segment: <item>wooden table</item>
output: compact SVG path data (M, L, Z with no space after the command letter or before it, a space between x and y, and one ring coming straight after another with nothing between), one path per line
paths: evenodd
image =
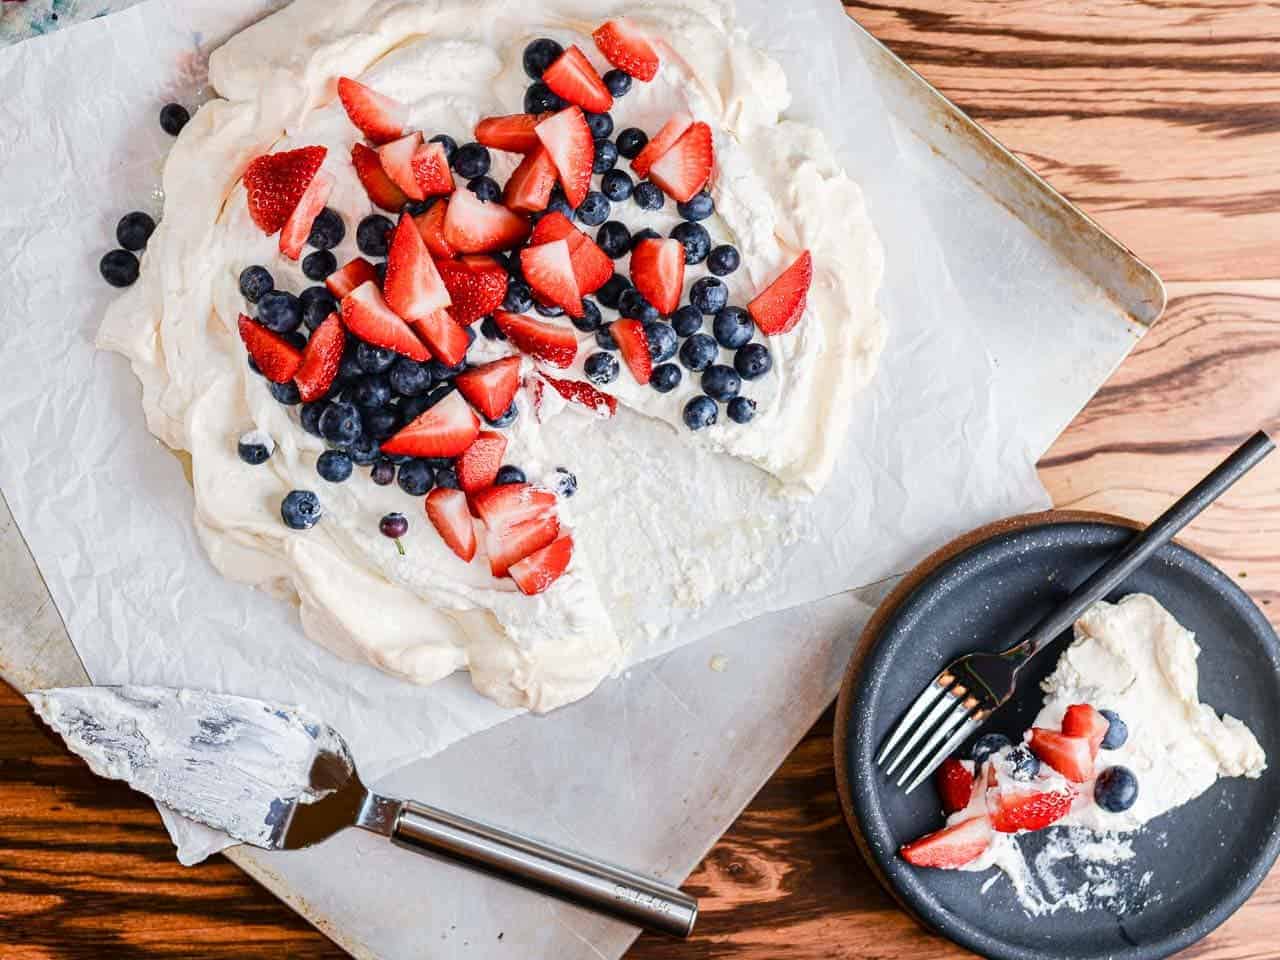
M1280 430L1280 22L1273 7L1229 0L1082 0L1051 5L1034 0L901 0L895 3L851 3L849 12L1156 268L1169 284L1169 313L1041 461L1042 476L1058 505L1111 511L1147 520L1257 426ZM99 780L38 725L18 695L0 685L0 954L7 960L89 957L338 957L336 948L223 859L189 870L180 867L150 802L123 787ZM704 906L697 938L683 945L645 936L629 956L635 960L830 958L938 958L968 955L913 925L877 886L848 840L834 791L829 714L814 728L688 882ZM1275 458L1200 519L1182 538L1232 574L1280 621L1280 458ZM1280 874L1275 874L1235 917L1186 956L1223 959L1274 956L1280 915ZM50 611L42 611L29 627L38 638Z

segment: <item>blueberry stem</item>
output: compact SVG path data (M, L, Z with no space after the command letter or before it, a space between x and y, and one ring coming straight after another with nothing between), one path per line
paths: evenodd
M400 556L405 556L406 552L400 539L396 537L394 541Z

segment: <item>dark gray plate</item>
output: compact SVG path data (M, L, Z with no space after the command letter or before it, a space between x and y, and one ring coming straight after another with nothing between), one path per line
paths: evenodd
M1256 734L1273 766L1259 780L1223 779L1201 797L1153 822L1134 836L1134 880L1151 871L1146 888L1081 912L1068 910L1033 918L1024 911L1003 876L981 893L987 874L917 869L897 857L898 846L942 825L936 792L928 786L906 797L874 770L873 756L892 723L944 664L967 650L1003 647L1026 631L1133 534L1125 527L1095 521L1039 524L984 540L939 565L883 619L877 644L853 670L840 707L837 765L852 829L874 870L908 909L938 932L985 956L1018 960L1109 958L1131 960L1162 958L1199 940L1230 916L1260 883L1280 853L1280 655L1276 634L1249 597L1218 569L1182 546L1168 545L1111 598L1134 592L1149 592L1198 637L1201 700L1243 719ZM1036 671L984 729L1019 736L1031 724L1042 700L1037 682L1050 672L1070 635L1064 635L1028 669ZM1053 829L1023 842L1032 856Z

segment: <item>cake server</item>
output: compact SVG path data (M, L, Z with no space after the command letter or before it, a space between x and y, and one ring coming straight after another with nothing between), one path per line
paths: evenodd
M122 780L178 813L227 833L236 840L268 850L299 850L353 826L385 837L398 846L451 860L653 931L681 937L688 936L697 917L697 901L676 888L625 870L420 803L379 795L362 784L346 744L338 731L299 708L197 690L139 686L59 687L27 696L37 713L101 776Z

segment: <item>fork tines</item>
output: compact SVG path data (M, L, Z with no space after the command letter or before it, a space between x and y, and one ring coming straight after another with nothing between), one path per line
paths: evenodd
M902 765L902 770L896 782L909 793L930 776L943 761L984 722L989 711L980 708L980 701L948 670L944 670L922 692L886 739L876 759L876 764L884 767L886 776L890 776ZM894 750L901 741L901 749Z

